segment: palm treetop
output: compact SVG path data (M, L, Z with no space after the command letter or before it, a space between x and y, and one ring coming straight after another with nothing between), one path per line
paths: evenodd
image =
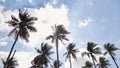
M108 53L112 55L112 56L116 56L117 55L113 52L120 49L116 47L115 48L115 44L108 43L104 45L104 47L107 51L103 54L106 55Z
M28 41L29 35L29 34L28 30L32 32L36 32L37 31L35 27L33 25L35 20L36 22L37 18L35 17L30 17L30 15L29 15L27 10L26 10L22 13L19 8L19 16L18 14L19 18L20 19L18 19L12 15L11 17L12 19L11 20L6 22L6 23L10 24L8 25L14 27L14 29L9 33L9 37L11 34L15 34L15 38L16 38L18 33L19 33L19 37L22 39L26 39L24 40Z
M92 42L88 42L87 45L87 50L92 53L95 54L101 54L100 48L95 46L97 46L97 44Z
M88 61L86 61L85 64L85 66L80 67L82 68L93 68L93 66L92 62Z
M52 46L48 45L48 43L41 43L41 49L39 49L35 48L37 52L38 53L42 55L47 55L48 56L54 53L52 50L51 52Z
M76 53L79 52L79 49L75 49L75 44L74 43L70 43L68 46L67 48L66 46L67 52L63 54L66 55L66 58L70 58L70 56L71 54L74 59L78 58L76 57Z
M63 40L69 41L67 37L66 39L66 35L71 33L67 31L63 25L57 25L55 24L54 28L52 25L53 32L54 30L53 34L49 35L46 39L46 40L51 39L52 39L52 42L55 42L56 39L60 40L64 45Z
M48 43L41 43L41 48L39 49L35 48L38 54L39 52L39 55L38 55L33 59L32 64L33 66L37 65L35 66L40 66L45 67L43 66L48 66L48 62L49 64L51 59L52 61L52 57L50 55L54 53L52 50L51 52L52 46L48 45Z
M96 65L99 66L101 68L110 68L108 67L112 65L110 64L108 59L107 61L105 58L105 57L99 57L99 63Z

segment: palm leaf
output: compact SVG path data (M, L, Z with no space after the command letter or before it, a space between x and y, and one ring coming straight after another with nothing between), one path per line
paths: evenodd
M36 28L32 26L30 26L30 25L26 27L32 32L37 32Z
M19 22L19 20L15 17L13 15L11 16L12 20L13 20L17 22Z

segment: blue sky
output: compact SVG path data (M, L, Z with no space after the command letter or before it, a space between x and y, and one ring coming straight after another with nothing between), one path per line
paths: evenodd
M35 25L38 31L37 33L31 33L30 42L28 43L24 42L26 41L19 40L16 45L15 49L17 49L18 54L16 54L16 56L19 61L19 63L26 59L19 60L21 57L19 57L19 55L26 54L28 55L27 58L31 56L33 56L32 57L28 59L32 60L35 55L35 52L34 48L37 47L39 48L42 41L49 42L51 41L45 41L45 37L52 33L51 26L57 23L58 24L62 24L72 33L69 35L70 41L75 43L77 47L81 49L80 51L84 50L85 47L87 42L90 41L97 43L101 48L105 43L109 42L113 43L119 48L120 48L119 43L120 45L120 38L119 40L120 34L120 30L119 32L120 26L119 28L120 22L120 0L68 0L70 1L66 0L0 0L0 58L7 56L7 54L13 41L14 41L13 37L8 37L7 35L12 28L7 26L7 24L3 23L9 20L10 20L10 16L13 15L17 17L18 10L16 9L20 8L22 11L27 8L29 11L30 15L38 17L39 20L37 21ZM65 64L61 67L63 68L67 68L67 62L65 62L62 55L60 55L60 57ZM60 54L64 54L63 53L62 51L66 49L65 48L66 46L62 45L64 46L60 46ZM79 68L79 64L78 64L74 61L73 67L75 68ZM82 60L82 62L77 61L82 65L82 63L85 61L80 58L82 57L80 56L78 56L78 60ZM119 53L120 51L117 51L117 59L119 59L120 57ZM20 64L20 66L17 68L21 68L22 66L26 67L24 65ZM24 63L28 62L29 63L25 65L29 65L30 63L31 62L27 61ZM113 68L116 66L112 65L111 68ZM116 61L120 64L120 60ZM0 67L2 64L3 63L0 63ZM68 42L66 42L66 44L70 43ZM25 58L25 56L24 56L21 58ZM52 43L49 44L53 45ZM112 61L109 62L113 63ZM54 54L53 57L55 57ZM106 57L109 58L111 57Z

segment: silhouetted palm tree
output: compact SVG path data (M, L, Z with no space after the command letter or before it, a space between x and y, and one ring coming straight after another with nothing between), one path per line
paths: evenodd
M51 68L57 68L58 65L59 67L63 65L62 64L59 60L59 65L56 59L53 63L53 65L51 65Z
M88 42L87 45L87 51L89 52L84 52L83 51L82 56L86 55L90 58L91 57L95 68L96 68L95 61L97 61L94 55L97 54L101 54L100 48L95 46L97 46L97 44L92 42Z
M16 43L18 39L19 36L21 39L25 39L28 43L29 33L29 31L34 32L36 32L37 31L35 27L33 27L34 21L38 20L37 19L36 17L30 17L30 16L27 11L27 9L24 13L20 12L20 9L19 11L19 19L15 18L17 17L11 16L12 19L9 21L5 23L8 23L10 26L15 27L13 29L9 34L9 36L13 34L15 34L14 39L15 37L15 40L12 46L8 56L6 62L8 61L10 57ZM3 67L6 68L6 67L7 66Z
M119 49L117 47L116 48L114 44L108 43L103 45L105 46L104 47L106 51L104 54L105 55L108 53L111 57L115 64L117 68L119 68L118 64L117 63L115 58L116 54L113 52Z
M35 57L33 61L32 60L32 65L36 65L36 66L41 67L44 68L42 67L47 67L49 62L50 62L50 59L53 59L49 56L54 53L50 50L53 48L46 43L44 44L43 42L41 45L41 49L40 50L36 48L34 48L38 51L36 52L40 54L39 55Z
M46 39L46 40L51 39L52 39L53 44L55 41L56 47L56 51L58 64L59 62L59 57L58 46L60 40L64 45L63 40L69 41L68 40L68 38L66 38L66 35L71 33L67 31L63 25L57 25L59 26L55 25L56 26L52 27L53 31L54 31L52 35L49 35ZM59 66L57 67L59 68Z
M89 61L86 61L85 64L85 66L80 67L82 68L93 68L93 64Z
M98 68L109 68L109 67L111 64L110 65L109 60L107 60L103 57L99 57L99 63L97 64Z
M18 64L17 61L14 57L16 50L15 50L12 56L12 58L11 56L7 63L2 59L2 61L5 67L6 64L8 66L5 68L17 68L15 67L19 65Z
M71 43L70 43L66 49L67 49L67 52L63 54L66 55L66 58L69 59L70 64L70 68L72 68L72 66L71 57L72 57L76 60L77 59L76 54L76 53L80 51L77 49L75 49L75 44Z

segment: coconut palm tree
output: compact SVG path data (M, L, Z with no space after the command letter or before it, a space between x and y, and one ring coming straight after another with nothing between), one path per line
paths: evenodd
M52 26L53 32L54 30L53 34L49 35L46 39L46 40L51 39L52 43L56 42L55 43L56 47L56 50L57 60L59 64L59 58L58 45L60 40L64 45L63 40L69 41L67 37L65 36L68 34L69 34L71 33L67 31L63 25L55 25L53 28ZM59 66L57 67L59 68Z
M19 19L18 19L12 15L11 17L12 19L11 20L6 22L7 23L11 26L14 27L13 29L9 34L9 36L13 34L14 34L14 36L15 40L11 48L8 56L6 61L7 63L9 59L13 50L16 43L18 39L19 36L20 38L26 40L28 43L29 39L28 41L29 35L29 31L34 32L36 32L37 31L35 27L33 27L34 21L38 20L37 19L36 17L30 17L30 15L29 15L27 10L26 9L24 13L22 13L19 9ZM6 68L6 64L5 67L3 68Z
M110 65L109 60L107 60L103 57L99 57L99 63L97 64L98 68L109 68L109 67L111 64Z
M17 68L15 67L19 65L18 64L17 61L14 57L16 50L15 50L12 56L12 58L11 56L7 63L3 60L5 59L2 59L3 64L8 66L5 68Z
M51 68L57 68L58 65L59 67L63 65L62 64L59 60L59 65L56 59L53 63L53 65L51 65Z
M75 49L75 44L71 43L70 43L66 49L67 49L67 52L63 54L66 55L66 58L69 59L70 64L70 68L72 68L72 64L71 60L72 56L75 60L77 59L76 54L76 53L80 51L77 49Z
M51 49L53 48L46 43L44 44L45 43L41 43L41 49L39 49L35 48L37 52L38 54L39 52L39 55L35 57L33 61L32 60L32 64L38 66L39 67L43 67L41 68L46 67L48 66L48 64L52 58L49 56L55 52L52 52Z
M97 61L94 55L97 54L102 54L99 47L95 47L97 46L97 44L92 42L88 42L87 45L87 51L89 52L84 52L83 51L82 56L86 55L90 58L91 57L95 68L96 68L95 61Z
M114 44L108 43L103 45L105 46L104 47L106 51L104 54L104 55L109 54L114 62L117 68L119 68L118 64L117 63L115 58L116 54L114 52L119 49L117 47L116 48Z
M92 62L88 61L86 61L85 64L85 66L80 67L82 68L93 68L93 66Z

